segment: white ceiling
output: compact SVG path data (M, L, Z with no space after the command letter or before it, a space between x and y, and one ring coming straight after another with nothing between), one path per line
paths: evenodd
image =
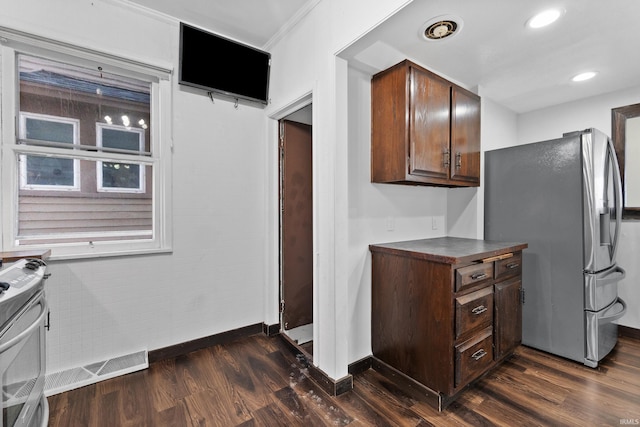
M263 47L310 0L165 0L122 0L124 1L140 5L152 10L174 17L182 21L259 48Z
M340 54L358 68L373 73L408 58L468 88L481 87L481 94L519 113L640 85L640 0L415 0ZM128 0L257 47L264 46L293 17L306 6L309 0L181 0ZM438 15L455 15L463 20L462 30L452 38L436 42L426 42L419 34L425 22ZM562 7L566 12L560 20L546 28L536 31L526 28L524 24L536 12L551 6ZM587 69L599 72L594 79L581 83L571 83L571 77Z
M379 27L373 30L346 51L344 57L359 59L362 65L374 71L383 69L405 58L409 58L470 88L481 87L481 94L519 113L626 88L640 85L640 0L535 0L416 0ZM431 18L445 14L458 15L463 21L462 31L451 38L437 42L426 42L419 33L423 24ZM525 27L525 22L536 13L551 6L565 8L565 14L551 26L535 31ZM587 70L594 70L599 73L594 79L580 83L571 82L572 76Z

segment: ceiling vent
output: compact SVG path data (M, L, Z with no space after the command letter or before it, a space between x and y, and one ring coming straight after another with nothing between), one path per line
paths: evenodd
M449 38L459 33L462 28L462 20L458 17L450 15L442 15L431 19L421 26L420 34L423 39L430 41L436 41Z

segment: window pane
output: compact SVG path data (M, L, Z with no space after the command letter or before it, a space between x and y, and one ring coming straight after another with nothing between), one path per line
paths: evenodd
M140 133L117 129L103 128L102 131L102 147L140 151Z
M153 239L153 220L152 191L136 192L94 192L90 194L84 191L42 191L20 190L18 196L18 225L17 240L21 246L33 244L50 243L63 243ZM140 169L143 169L146 182L144 188L152 188L152 166L135 164L135 168L138 172L136 176L140 176ZM83 170L93 170L94 189L97 162L92 160L81 160L79 167ZM84 178L83 188L92 180Z
M151 122L150 112L151 98L151 83L137 79L112 73L97 66L92 68L68 64L43 58L20 54L18 60L20 82L20 113L37 114L79 120L80 139L77 143L84 146L96 146L95 123L130 127L132 131L144 132ZM42 131L37 139L24 135L20 137L53 142L70 142L67 140L59 141L61 135L50 128ZM150 138L143 133L141 148L137 139L134 150L150 152Z
M27 117L25 120L26 134L26 139L60 142L74 144L74 126L70 123L63 123Z
M104 162L99 165L98 175L99 173L98 191L111 191L144 192L144 170L137 164L122 162ZM144 130L131 128L115 125L109 125L97 123L97 134L98 138L97 145L108 148L126 150L138 151L143 148Z
M43 190L48 187L53 191L72 189L77 190L77 169L78 162L72 159L52 156L26 155L21 157L22 161L20 185L22 189ZM20 113L20 137L35 140L51 141L64 144L68 143L71 149L77 141L78 120L68 118L29 113Z
M102 165L103 177L102 186L106 188L140 189L140 166L136 164L117 163L107 162L103 162Z
M26 157L26 184L38 186L65 186L74 187L74 160L71 159L30 155Z
M19 88L20 139L43 141L29 144L29 151L18 155L21 184L18 193L18 216L16 237L19 245L153 239L153 168L156 160L141 164L139 156L151 153L151 132L146 131L151 125L151 82L112 73L99 63L94 66L80 66L23 54L18 54ZM127 152L110 153L99 150L100 145L106 148L132 151L130 159Z

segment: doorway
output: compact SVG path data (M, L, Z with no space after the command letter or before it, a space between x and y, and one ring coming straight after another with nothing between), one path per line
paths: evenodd
M280 315L281 331L312 359L313 352L313 189L311 104L279 120L279 178L280 232Z

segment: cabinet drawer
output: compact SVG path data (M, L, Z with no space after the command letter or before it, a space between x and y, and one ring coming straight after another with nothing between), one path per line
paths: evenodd
M522 270L522 253L520 252L515 254L511 257L496 261L495 264L495 275L496 279L499 279L516 275L520 275Z
M456 324L456 339L470 331L491 325L493 322L493 288L489 286L466 295L455 298Z
M455 288L456 288L456 292L487 280L491 280L493 277L494 263L479 263L456 269Z
M493 348L492 343L493 339L492 335L491 328L487 328L481 333L466 342L456 346L455 377L455 387L468 383L482 374L493 363Z

